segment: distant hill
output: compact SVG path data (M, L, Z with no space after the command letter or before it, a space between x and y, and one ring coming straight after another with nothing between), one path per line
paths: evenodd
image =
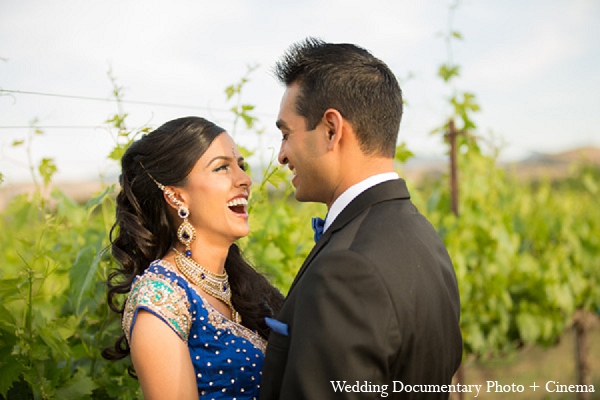
M545 178L556 179L561 178L566 176L573 165L580 164L594 165L600 168L600 148L588 146L569 150L562 152L549 154L543 153L535 153L520 161L507 164L507 167L516 173L520 178L531 179Z
M600 148L592 147L583 147L553 154L534 153L525 159L519 162L521 164L557 164L585 162L600 166Z
M76 202L83 203L87 202L94 194L99 194L103 188L100 180L88 180L90 181L74 182L52 182L45 193L45 196L49 196L54 188L58 188L64 193ZM36 189L34 184L29 182L8 184L4 183L0 186L0 210L3 210L8 204L12 198L18 195L34 193Z
M569 150L557 153L533 153L529 156L519 161L501 163L500 165L510 170L515 173L520 177L525 179L552 178L560 178L567 175L571 166L577 164L590 164L600 167L600 148L589 146ZM409 180L417 181L426 177L436 177L447 173L449 166L449 159L440 157L417 157L408 160L406 164L402 166L402 175Z

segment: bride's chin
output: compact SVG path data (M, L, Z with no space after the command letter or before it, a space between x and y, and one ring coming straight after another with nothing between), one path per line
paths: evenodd
M250 229L248 225L245 229L242 229L236 232L236 235L238 239L240 239L249 235L250 231Z

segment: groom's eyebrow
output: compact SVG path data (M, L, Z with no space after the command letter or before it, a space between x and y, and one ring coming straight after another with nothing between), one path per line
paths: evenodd
M287 124L281 119L280 119L276 121L276 125L278 129L282 130L286 129L289 130L289 128Z

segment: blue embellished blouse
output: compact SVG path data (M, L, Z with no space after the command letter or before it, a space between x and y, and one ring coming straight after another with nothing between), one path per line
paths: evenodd
M155 260L143 274L134 280L126 302L122 323L127 340L129 340L139 309L147 310L165 322L188 346L197 380L199 399L233 399L242 400L258 398L266 341L256 333L243 326L228 319L215 309L180 275L176 271L172 264L164 260Z

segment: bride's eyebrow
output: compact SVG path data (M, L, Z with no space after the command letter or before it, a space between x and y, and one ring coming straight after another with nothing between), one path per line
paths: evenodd
M208 167L216 161L223 160L230 162L233 161L233 158L228 156L220 155L221 156L217 156L210 160L207 164Z
M206 166L208 167L209 166L216 161L223 160L229 162L235 161L233 157L226 156L220 155L222 156L217 156L212 159L208 162ZM243 163L245 161L244 157L241 156L237 158L237 162L239 163Z

